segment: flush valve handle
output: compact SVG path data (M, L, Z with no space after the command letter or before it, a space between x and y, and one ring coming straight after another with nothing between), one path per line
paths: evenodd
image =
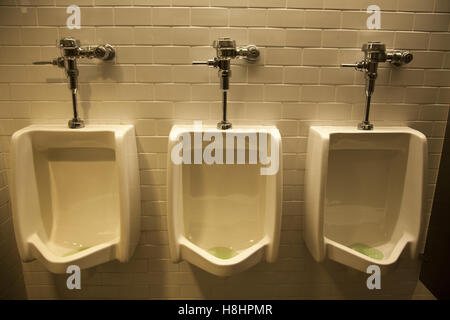
M341 67L353 68L358 71L364 71L366 68L366 63L365 61L361 61L353 64L341 64Z
M54 65L63 68L64 66L64 59L63 57L59 57L49 61L35 61L31 64L36 65Z
M192 65L206 65L212 67L216 67L218 66L218 62L216 58L212 59L208 59L207 61L194 61L193 60Z

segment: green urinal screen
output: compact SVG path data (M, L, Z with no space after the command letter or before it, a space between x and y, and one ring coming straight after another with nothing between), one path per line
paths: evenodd
M237 252L229 248L225 247L214 247L209 249L208 248L207 252L216 257L222 259L228 259L232 258L237 255Z
M349 247L354 250L363 254L369 257L379 260L383 259L384 256L382 252L379 250L368 245L360 243L355 243L349 246Z

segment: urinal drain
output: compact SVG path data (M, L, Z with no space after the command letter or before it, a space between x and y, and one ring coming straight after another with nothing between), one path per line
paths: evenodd
M232 258L237 255L237 252L229 248L225 247L214 247L209 249L208 248L207 252L216 257L222 259L228 259Z
M349 246L349 247L354 250L367 256L375 259L379 260L383 259L384 256L382 252L379 250L368 245L360 243L355 243Z

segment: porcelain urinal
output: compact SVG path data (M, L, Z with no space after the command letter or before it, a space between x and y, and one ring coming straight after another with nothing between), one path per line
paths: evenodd
M50 272L65 273L68 265L76 265L83 269L116 259L122 262L129 261L138 242L140 233L140 193L138 163L134 127L130 125L93 125L80 129L70 129L64 126L40 125L33 125L15 132L11 139L12 197L13 221L16 239L21 257L23 261L40 260Z
M193 126L173 126L169 139L168 178L168 226L171 257L174 262L185 260L215 275L226 276L245 270L263 260L271 263L276 259L280 234L282 194L281 140L279 132L275 127L243 127L224 131L211 126L197 128Z
M377 127L373 130L365 131L350 127L338 127L312 126L309 133L306 170L304 236L306 244L315 260L322 261L327 258L364 272L369 265L377 265L386 272L399 258L403 251L407 250L411 258L417 257L424 212L424 188L427 163L427 139L422 133L407 127Z

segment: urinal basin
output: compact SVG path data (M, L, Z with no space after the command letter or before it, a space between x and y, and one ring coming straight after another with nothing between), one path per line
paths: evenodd
M387 268L395 263L404 250L408 248L411 258L415 258L418 253L417 245L420 238L423 215L425 178L427 153L426 137L418 131L405 127L376 128L371 131L364 131L349 127L311 127L308 145L305 198L305 226L304 239L313 257L318 261L328 258L365 272L369 265L374 264Z
M169 138L168 181L168 217L169 239L172 261L185 260L215 275L226 276L249 268L263 259L270 262L275 261L278 248L281 216L282 177L281 158L281 140L278 130L273 127L245 127L224 131L211 127L196 128L187 126L173 126ZM220 156L224 164L210 162L205 155L213 143L218 143L223 140L223 152ZM270 164L262 164L260 153L255 161L250 161L250 154L256 155L265 145L269 150ZM179 155L191 154L181 162L173 157ZM245 161L238 162L244 159L239 156L240 150L245 156ZM232 146L227 147L227 142L235 141ZM268 140L263 142L260 137L264 135ZM220 152L218 147L215 154L219 157ZM177 147L182 147L181 153Z
M12 186L11 190L14 226L16 238L21 256L25 262L38 258L51 272L64 273L69 265L77 265L81 268L88 268L115 259L124 262L129 260L138 241L140 230L140 196L137 154L134 127L130 125L94 126L74 130L63 126L53 126L33 125L18 131L12 136L11 145Z

